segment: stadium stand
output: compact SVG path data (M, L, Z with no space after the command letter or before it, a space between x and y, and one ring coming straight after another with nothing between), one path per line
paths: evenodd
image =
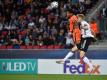
M62 0L58 0L59 6L58 8L49 10L47 8L52 1L55 1L53 0L0 0L0 49L21 49L42 49L47 48L49 49L64 48L66 40L65 37L68 32L68 21L66 18L66 12L68 8L73 10L75 15L76 14L81 13L85 14L99 1L97 0Z

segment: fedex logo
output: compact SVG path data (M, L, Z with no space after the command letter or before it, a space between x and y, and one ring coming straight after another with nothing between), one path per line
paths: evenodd
M70 61L65 61L64 66L63 64L64 69L63 67L64 74L65 73L71 72L69 73L74 74L79 73L77 74L84 73L89 73L89 72L88 68L89 70L89 66L85 64L78 64L80 65L71 64ZM94 74L100 74L100 70L99 72L100 66L98 65L94 65L93 64L94 68L92 72Z

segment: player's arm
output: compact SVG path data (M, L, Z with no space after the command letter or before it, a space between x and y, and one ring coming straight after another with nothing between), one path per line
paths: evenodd
M81 40L81 33L79 29L77 29L76 32L75 36L76 40L76 42L74 43L79 44Z
M81 26L79 26L83 29L87 30L88 28L87 24L81 24Z

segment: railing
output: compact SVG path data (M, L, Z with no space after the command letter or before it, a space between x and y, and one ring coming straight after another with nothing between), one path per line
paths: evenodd
M96 12L99 11L100 11L100 10L104 5L106 0L99 0L99 2L89 11L90 12L86 14L86 18L89 22L89 19L96 16Z
M107 0L99 0L99 2L95 5L96 6L92 8L86 16L86 20L89 21L90 21L91 18L95 18L98 24L100 32L101 32L102 40L105 40L107 37L107 17L103 16L100 12L101 10L104 6L107 7L106 3L107 5ZM101 16L98 16L99 15ZM99 17L100 17L100 18L99 19Z

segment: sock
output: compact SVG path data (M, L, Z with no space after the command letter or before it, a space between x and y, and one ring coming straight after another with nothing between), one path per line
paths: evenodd
M79 63L82 64L84 64L83 58L80 58L80 59Z
M71 51L69 52L68 53L63 60L65 61L71 57L72 57L74 53Z
M93 65L92 64L87 57L86 58L84 55L83 60L87 65L88 63L88 65L92 71L93 68Z

